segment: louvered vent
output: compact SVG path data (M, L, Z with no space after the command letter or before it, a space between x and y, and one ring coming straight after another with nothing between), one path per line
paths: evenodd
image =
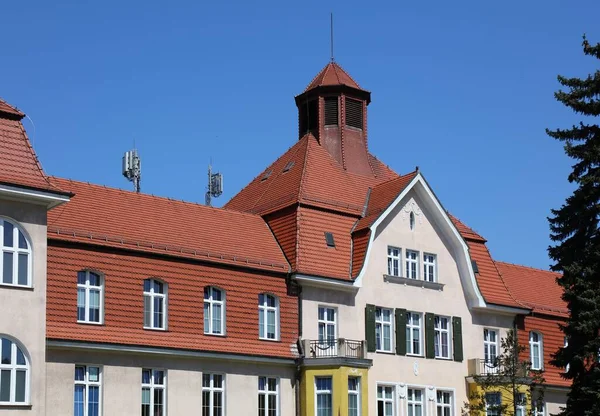
M325 125L338 125L338 97L327 97L324 99L325 107Z
M362 103L363 102L347 98L346 98L345 102L346 110L346 125L354 128L362 129L363 127Z

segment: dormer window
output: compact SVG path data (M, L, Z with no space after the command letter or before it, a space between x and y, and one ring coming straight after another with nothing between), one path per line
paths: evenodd
M360 101L348 98L345 99L346 126L352 127L363 130L363 103Z

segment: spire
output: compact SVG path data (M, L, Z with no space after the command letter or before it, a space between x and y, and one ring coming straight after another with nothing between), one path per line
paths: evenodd
M360 86L358 84L340 65L333 61L331 61L323 68L311 82L304 91L305 92L321 86L345 86L361 90Z

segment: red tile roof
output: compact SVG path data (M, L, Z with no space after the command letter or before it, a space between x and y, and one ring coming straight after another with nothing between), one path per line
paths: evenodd
M322 69L306 88L305 92L320 86L330 86L345 85L357 89L361 89L357 82L338 64L335 62L330 62Z
M282 272L288 272L289 266L281 249L268 227L260 216L251 214L216 208L138 193L52 177L53 183L76 194L71 201L50 212L48 218L48 238L94 244L176 256Z
M496 261L496 265L506 284L511 294L519 301L536 312L563 317L568 317L567 303L562 299L562 288L557 284L556 279L562 277L558 273L504 262Z
M0 99L0 183L8 185L23 187L55 193L64 194L59 188L51 184L44 172L31 145L21 121L25 114Z

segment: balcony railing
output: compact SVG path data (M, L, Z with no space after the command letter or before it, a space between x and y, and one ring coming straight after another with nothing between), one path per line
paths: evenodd
M468 376L483 376L498 375L500 374L505 375L511 370L502 367L497 360L488 360L476 358L468 360ZM525 368L518 368L516 371L518 377L527 377Z
M338 357L360 359L366 359L366 345L365 341L361 341L338 338L339 339L315 340L303 340L304 353L306 358L333 358Z

